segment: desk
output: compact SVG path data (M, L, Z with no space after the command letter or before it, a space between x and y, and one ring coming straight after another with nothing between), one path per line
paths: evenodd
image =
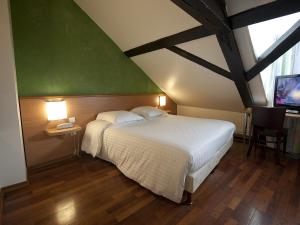
M300 119L300 114L286 113L285 115L287 116L285 117L292 118Z
M288 128L287 148L287 152L289 152L293 154L293 155L297 155L296 158L299 157L300 153L300 115L298 114L296 114L286 113L286 119L284 125L284 127Z

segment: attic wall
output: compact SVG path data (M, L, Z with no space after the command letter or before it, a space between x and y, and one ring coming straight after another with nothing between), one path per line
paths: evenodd
M260 5L266 4L272 2L276 0L226 0L227 8L227 14L230 16L238 13Z
M184 12L169 0L127 0L126 2L115 0L106 1L92 0L74 0L104 31L123 51L127 50L158 39L173 34L201 25L200 23ZM234 82L215 73L176 54L165 49L162 49L137 56L131 58L164 92L165 92L179 105L220 110L231 112L244 112L244 107ZM177 45L182 48L226 70L229 70L219 45L214 35L208 37ZM249 50L251 43L246 29L240 29L236 33L238 45L240 47L243 60L245 67L253 65L255 62L254 54ZM268 0L256 0L251 3L243 1L238 1L230 0L228 6L232 13L236 13L243 10L268 2ZM249 83L254 96L255 101L260 104L265 104L265 95L260 77L255 79Z
M27 177L23 143L20 118L18 101L17 96L17 92L15 67L12 38L11 29L11 25L9 9L9 0L4 0L0 2L0 57L0 103L2 107L1 110L0 122L1 126L0 133L0 188L5 187L26 181ZM0 224L2 224L1 218L0 214Z
M25 1L21 0L11 0L12 23L15 51L18 87L19 95L24 96L63 95L127 94L161 93L161 91L142 70L133 63L132 60L125 56L122 52L108 36L71 0L29 0Z
M190 116L194 117L198 117L212 119L216 119L229 121L235 124L236 126L236 132L234 133L243 134L243 122L244 114L239 112L234 112L221 110L217 110L204 108L187 106L182 105L178 105L177 107L177 111L178 115Z
M234 32L237 43L245 70L247 71L248 70L254 66L257 61L255 57L255 56L250 36L249 31L247 27L243 28L237 29ZM248 82L250 87L254 102L258 105L266 105L267 101L262 81L260 75L259 75L254 78Z

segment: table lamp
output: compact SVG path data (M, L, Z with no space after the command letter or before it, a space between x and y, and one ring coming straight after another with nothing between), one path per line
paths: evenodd
M48 118L49 121L62 120L67 118L67 110L66 101L59 99L57 100L50 100L46 102L46 107ZM62 124L58 124L56 128L59 129L63 129L73 127L73 123L60 123Z
M166 106L166 96L162 95L163 96L159 96L159 107L162 107Z

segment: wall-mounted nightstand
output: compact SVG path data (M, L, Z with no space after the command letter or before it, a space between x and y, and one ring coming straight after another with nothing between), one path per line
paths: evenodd
M50 136L56 136L69 135L73 136L74 140L74 154L75 156L79 156L80 154L80 139L79 141L80 131L83 129L78 125L74 125L73 127L64 129L50 128L48 128L44 131Z
M177 115L171 110L165 109L164 111L169 114L173 115Z

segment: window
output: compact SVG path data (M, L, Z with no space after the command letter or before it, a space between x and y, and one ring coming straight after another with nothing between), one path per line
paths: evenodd
M300 19L300 13L290 15L286 16L263 22L252 25L248 27L254 50L257 59L259 59L259 56L266 50L275 42L287 31ZM275 82L275 76L287 75L300 74L300 42L292 48L264 70L261 72L261 76L263 84L266 94L269 106L273 104L273 98Z

